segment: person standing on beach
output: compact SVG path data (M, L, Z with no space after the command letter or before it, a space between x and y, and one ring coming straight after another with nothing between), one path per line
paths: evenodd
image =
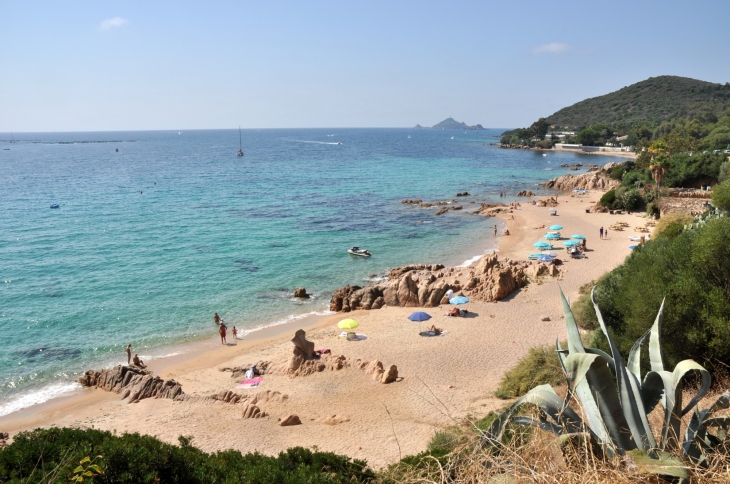
M127 362L128 366L129 366L131 359L131 344L128 344L127 348L126 346Z
M602 239L603 239L604 230L603 227L600 227L599 232L601 240Z
M220 324L221 320L217 312L214 315L214 320L215 324Z
M234 341L235 343L237 339L237 337L238 331L236 327L235 328L235 324L232 329L232 334Z
M222 344L226 345L227 344L226 337L226 332L227 328L225 324L221 323L219 328L219 332L221 339Z
M494 237L498 236L497 235L497 226L495 223L494 230Z
M608 239L608 229L607 227L604 231L604 238L607 239Z

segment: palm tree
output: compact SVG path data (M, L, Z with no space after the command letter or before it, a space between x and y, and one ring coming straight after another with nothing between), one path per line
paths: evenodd
M657 196L660 187L665 175L669 168L668 163L668 157L669 151L666 145L663 141L659 140L652 144L647 150L653 154L649 167L656 184Z

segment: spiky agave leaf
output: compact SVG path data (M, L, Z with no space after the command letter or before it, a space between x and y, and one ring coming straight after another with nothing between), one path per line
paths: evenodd
M659 476L679 478L681 483L688 483L689 475L687 467L679 457L669 453L661 451L654 451L652 456L641 450L637 449L632 451L627 452L631 457L641 472L654 474Z
M538 407L542 414L551 419L555 427L565 428L570 433L582 432L582 421L578 414L561 399L550 385L546 384L535 387L520 398L498 417L482 435L481 443L482 447L489 445L500 445L508 424L512 421L517 411L525 404L532 404ZM553 430L552 426L546 430Z
M694 414L685 432L685 438L682 447L682 452L685 457L692 462L702 464L706 461L705 457L701 449L709 445L706 439L707 433L706 431L709 423L716 422L716 426L724 420L712 420L711 416L719 410L730 408L730 392L724 392L709 409L703 410L695 410ZM730 416L725 418L730 420Z
M652 456L658 446L651 431L643 404L639 382L633 374L628 372L618 349L608 331L595 298L595 286L591 292L591 297L598 320L600 326L609 343L616 368L616 377L622 412L637 446Z

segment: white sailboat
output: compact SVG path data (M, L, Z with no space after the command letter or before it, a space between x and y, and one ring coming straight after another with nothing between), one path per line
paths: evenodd
M239 149L237 153L237 157L242 157L244 156L244 152L242 151L241 132L240 125L239 127Z

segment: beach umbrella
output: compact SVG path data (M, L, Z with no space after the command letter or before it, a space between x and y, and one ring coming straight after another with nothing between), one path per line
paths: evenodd
M574 240L569 240L564 242L564 246L569 247L570 247L578 245L580 243Z
M415 312L408 317L409 320L418 322L425 321L432 318L431 317L430 315L424 312Z
M550 230L560 230L564 227L560 225L552 225L551 227L550 225Z
M469 301L468 297L462 296L456 296L449 301L450 303L455 305L468 303Z
M556 240L560 239L560 235L551 233L547 233L543 238L550 240Z
M572 237L570 238L575 239L586 239L586 237L582 235L578 234L574 234L570 236Z
M533 246L539 248L552 248L552 245L545 242L539 241L535 243L534 242Z
M359 324L358 322L352 319L343 319L345 320L341 320L338 324L338 328L346 330L358 328Z
M632 245L628 247L633 250L634 249L638 246L636 245Z

